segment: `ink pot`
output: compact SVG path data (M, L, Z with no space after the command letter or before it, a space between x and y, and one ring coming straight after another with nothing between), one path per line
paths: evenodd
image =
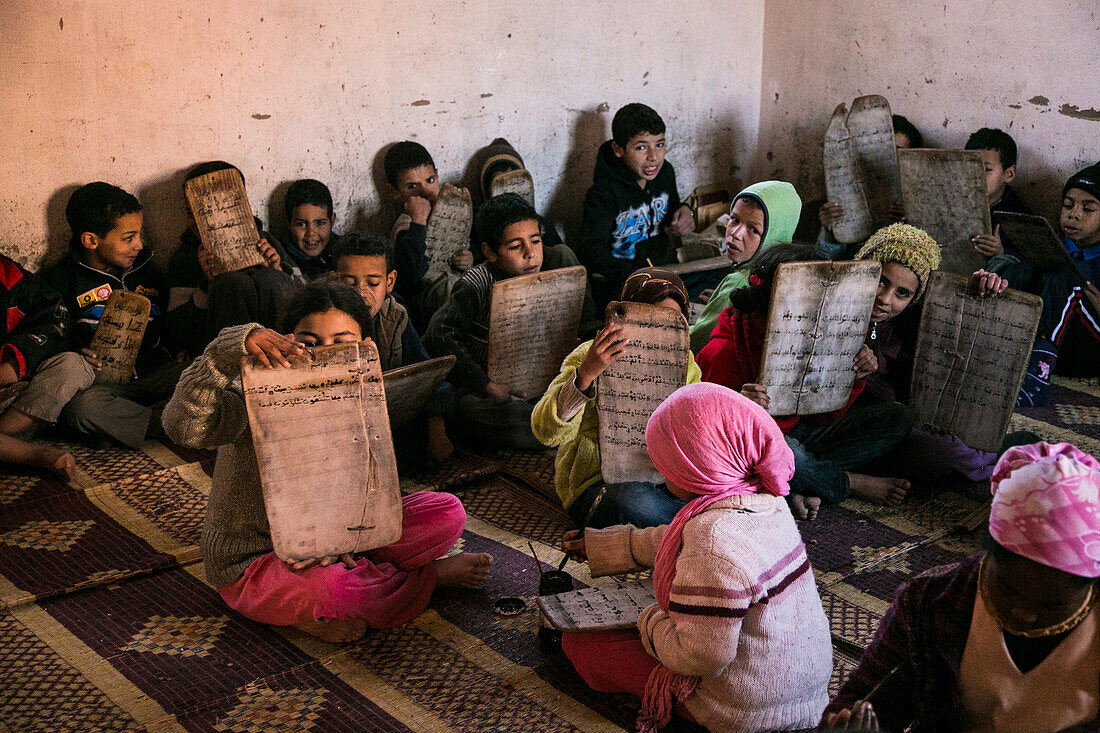
M558 570L550 570L543 573L539 583L538 592L539 596L547 596L574 590L573 578L568 573ZM539 643L548 648L560 648L561 638L561 631L545 626L540 626L538 633Z
M522 613L525 608L526 604L522 598L514 597L505 597L497 600L494 604L494 610L497 615L504 616L514 616Z

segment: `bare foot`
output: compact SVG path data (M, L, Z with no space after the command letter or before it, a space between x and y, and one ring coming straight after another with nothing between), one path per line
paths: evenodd
M462 553L433 561L437 574L436 587L456 587L475 588L481 585L486 579L493 561L492 556L486 553Z
M75 477L76 465L74 458L70 453L51 446L41 446L35 447L28 457L28 464L34 466L48 470L67 480L71 480Z
M910 487L910 482L901 478L876 477L853 473L849 473L851 495L855 497L872 503L893 506L901 503Z
M822 500L818 497L812 497L796 493L792 493L787 496L787 501L796 520L804 520L811 521L815 519L818 513Z
M295 625L296 628L330 643L344 643L358 640L365 634L367 627L367 622L363 619L350 618L341 620L335 619L315 620Z

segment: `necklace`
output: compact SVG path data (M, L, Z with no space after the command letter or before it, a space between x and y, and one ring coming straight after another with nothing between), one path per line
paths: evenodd
M875 341L877 338L877 324L872 321L871 324L871 328L869 338L871 341Z
M1082 605L1075 613L1065 620L1044 628L1023 630L1004 620L998 613L990 599L987 588L986 571L986 561L983 557L979 570L979 591L989 613L993 619L1003 631L1014 636L1021 636L1029 638L1049 637L1068 632L1073 629L1088 616L1096 602L1095 585L1090 586L1088 594Z

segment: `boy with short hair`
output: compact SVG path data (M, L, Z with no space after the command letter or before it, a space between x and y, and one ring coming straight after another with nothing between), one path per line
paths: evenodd
M313 280L331 273L334 268L333 256L341 236L332 232L335 218L332 196L326 185L316 179L301 179L292 183L287 189L284 205L290 238L286 250L306 280Z
M542 248L543 233L537 214L531 206L516 194L504 194L487 200L476 213L475 228L482 240L481 247L487 261L468 270L455 285L451 299L433 317L423 339L428 350L433 356L456 355L457 361L448 380L459 390L456 400L456 417L462 435L478 436L483 444L496 448L543 450L543 446L532 434L530 420L533 404L526 399L531 397L509 385L492 382L487 373L490 306L492 285L499 280L577 265L577 260L568 247Z
M620 291L625 280L633 271L646 266L662 266L670 261L669 230L685 235L695 230L691 209L680 201L673 166L665 158L665 122L652 108L640 103L630 103L618 110L612 120L612 139L603 144L598 151L592 186L588 190L584 201L582 231L577 253L591 275L600 275L605 281L593 285L598 302L605 302Z
M77 392L92 385L95 373L80 355L68 350L71 321L67 310L56 292L12 260L0 254L0 296L5 317L0 323L0 461L27 465L51 471L69 480L75 475L75 462L71 454L51 446L33 445L17 438L44 423L51 424L56 422L64 407Z
M76 393L63 412L69 424L82 433L107 436L136 449L146 437L152 416L150 405L169 398L184 366L181 351L163 328L167 291L163 275L152 261L152 251L143 246L141 232L143 224L142 207L136 198L120 188L104 182L86 184L71 195L65 212L72 234L69 253L59 263L42 273L43 278L58 294L75 319L74 338L88 364L97 372L100 368L99 356L88 349L110 294L117 289L132 291L148 298L152 306L135 367L135 377L125 384L95 385Z
M427 277L429 265L426 250L426 226L439 194L440 184L434 160L423 145L408 140L392 145L384 156L383 165L386 178L403 211L391 230L397 276L397 291L409 309L415 321L423 327L435 312L447 299L457 276L473 266L473 253L467 249L459 249L450 258L451 271L431 280Z
M386 371L425 361L430 358L406 310L392 295L398 275L395 268L392 245L382 237L371 232L353 231L343 236L332 254L336 277L359 291L370 310L373 322L372 337L378 349L382 370ZM453 447L446 434L444 417L453 411L453 399L450 385L445 381L425 408L427 435L426 447L428 462L434 465L446 460L453 452ZM411 449L413 445L423 444L422 438L412 432L423 433L423 428L415 422L408 428L399 428L394 434L394 442L402 468L412 466L419 451Z
M213 337L227 326L258 322L267 327L274 327L279 312L294 279L302 279L278 240L264 230L258 217L256 223L260 236L256 246L265 258L266 266L257 266L215 275L213 255L203 247L190 203L186 203L187 228L180 236L179 244L169 260L168 271L169 296L167 318L168 328L192 356L200 354ZM195 166L186 173L185 182L216 171L238 168L224 161L212 161Z
M982 157L987 191L987 197L994 229L992 235L980 234L972 238L975 250L987 259L1007 255L1019 260L1014 250L1010 247L1006 237L998 231L998 213L1016 213L1031 214L1030 210L1020 199L1010 184L1015 179L1017 171L1017 146L1011 136L999 129L981 128L968 138L964 149L979 151ZM991 262L990 266L997 266L996 262Z

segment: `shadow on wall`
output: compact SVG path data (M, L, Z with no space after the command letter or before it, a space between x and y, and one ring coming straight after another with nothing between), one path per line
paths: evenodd
M362 200L357 204L354 211L345 212L343 226L336 229L342 233L353 229L375 232L388 239L393 225L401 210L397 204L395 195L386 178L383 164L386 152L399 141L391 141L380 148L371 161L370 178L378 192L378 209L368 212Z
M40 271L58 262L68 250L71 233L65 214L65 209L70 197L83 184L72 184L63 187L54 192L47 201L46 212L47 242L47 248L36 271Z
M194 165L188 165L143 185L134 193L143 207L144 219L143 242L145 246L153 249L155 253L154 258L162 270L166 271L168 262L178 244L180 236L187 227L187 217L186 200L183 187L186 174Z
M290 242L289 224L285 214L285 200L287 191L292 183L297 179L291 179L277 183L269 194L266 204L266 217L259 216L264 221L266 230L283 244ZM336 219L337 224L343 224L342 219ZM254 212L258 217L260 212ZM340 231L338 225L335 231Z
M581 112L574 122L569 149L555 187L542 214L552 222L564 229L564 240L574 246L581 230L584 194L591 184L598 147L610 137L610 118L605 104L595 109ZM546 181L535 180L536 192L540 184L546 186Z

